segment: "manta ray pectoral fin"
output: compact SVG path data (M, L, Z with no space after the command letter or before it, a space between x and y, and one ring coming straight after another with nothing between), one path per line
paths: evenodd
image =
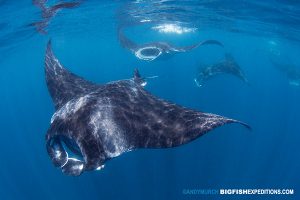
M184 123L189 124L183 133L183 137L180 140L176 139L172 142L174 146L185 144L192 141L205 134L217 128L227 124L236 123L241 125L251 131L252 129L249 125L243 122L236 120L217 115L208 113L200 113L198 117L195 119L190 117L186 118ZM190 120L194 121L193 122L192 124Z
M201 42L197 45L199 46L208 45L217 45L221 47L224 47L224 45L220 42L216 40L205 40Z
M47 46L45 61L45 66L46 80L47 86L56 108L57 109L59 108L71 99L79 95L90 91L99 86L91 82L87 81L80 77L66 70L63 66L55 56L52 50L51 41L50 39Z
M136 109L134 118L128 116L127 118L132 118L132 125L127 127L135 127L135 133L132 139L135 143L134 147L141 148L168 148L182 145L194 140L201 136L218 127L231 123L237 123L242 125L251 130L250 126L242 122L236 120L213 114L196 111L162 100L156 98L149 94L144 95L145 99L140 103L142 109Z
M118 30L118 39L122 47L125 48L129 49L130 51L134 53L138 47L138 45L127 37L123 31L124 31L124 27L120 27L119 25Z
M189 51L196 48L200 46L207 45L217 45L223 47L225 46L220 42L216 40L206 40L204 41L200 41L202 42L193 45L182 47L172 47L171 49L176 52L184 52Z

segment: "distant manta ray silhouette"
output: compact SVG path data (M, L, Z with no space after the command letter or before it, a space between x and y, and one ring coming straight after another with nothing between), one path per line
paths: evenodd
M103 85L93 83L83 79L65 69L54 55L49 41L46 52L45 65L45 71L47 87L54 103L56 111L51 120L51 124L46 135L46 143L47 151L51 159L55 166L61 168L63 173L68 175L77 176L86 171L101 169L107 161L124 153L133 150L141 148L166 148L179 146L190 142L201 136L214 128L230 123L240 123L250 130L250 126L242 122L214 114L204 113L183 107L155 97L143 88L144 81L136 69L133 79L123 80L111 82Z
M118 30L118 38L122 46L123 47L130 50L138 59L150 61L154 60L163 55L168 54L173 54L182 52L186 52L196 48L200 46L207 45L217 45L223 47L222 43L216 40L205 40L193 45L181 47L177 47L169 43L165 42L153 42L140 45L132 41L124 34L123 30L124 29L119 27Z
M274 49L272 49L269 56L269 59L274 68L281 72L281 73L285 75L288 80L289 84L293 86L300 86L300 68L290 61L289 62L290 59L284 55L278 50Z
M238 78L244 82L248 84L248 81L244 73L233 57L228 53L225 54L225 59L222 61L212 65L205 66L200 68L197 76L194 80L197 86L200 87L207 81L216 76L222 74L230 74Z
M271 60L272 65L278 70L284 74L287 78L290 85L295 86L300 86L300 68L295 65L291 63L287 63L285 64L281 63L277 63L276 61Z
M29 24L29 26L34 26L39 33L43 34L47 34L47 31L45 30L49 23L52 18L56 15L59 10L64 9L70 9L78 6L82 3L81 1L69 2L61 2L50 7L49 7L45 4L49 1L47 0L32 0L32 4L36 6L41 10L43 19L40 21Z

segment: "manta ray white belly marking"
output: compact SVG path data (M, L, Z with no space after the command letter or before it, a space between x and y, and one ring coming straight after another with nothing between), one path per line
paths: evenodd
M68 102L61 108L55 112L51 119L51 124L57 118L65 119L67 117L71 115L76 113L81 107L85 105L88 100L88 99L90 95L89 94L82 97L77 98L79 99L74 99Z
M213 114L204 113L183 107L155 97L144 89L145 81L141 77L137 69L134 73L134 79L116 81L101 85L90 82L66 70L59 62L54 55L51 48L51 43L49 42L47 48L45 60L46 81L49 92L53 100L56 111L51 120L51 123L46 135L46 147L50 158L55 166L61 168L62 172L68 175L77 176L86 171L103 169L105 163L112 158L119 156L126 152L141 148L166 148L178 146L188 143L193 140L218 127L230 123L238 123L250 129L248 125L242 122Z
M89 124L92 127L93 133L96 137L97 138L101 137L97 135L99 132L103 132L103 135L101 136L103 140L103 147L105 152L107 156L111 158L116 157L130 149L125 139L124 138L122 130L115 122L113 114L113 107L110 102L109 98L105 98L97 100L97 106L95 110L91 115L91 118Z

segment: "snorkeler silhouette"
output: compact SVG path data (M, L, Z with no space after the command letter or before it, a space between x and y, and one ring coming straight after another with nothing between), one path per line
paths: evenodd
M52 18L56 15L59 10L64 9L70 9L76 7L80 5L82 1L68 2L62 2L49 7L46 5L47 1L48 0L32 0L32 4L36 6L41 10L43 19L40 21L29 24L29 26L34 26L38 32L42 34L46 34L48 32L45 30L49 23Z

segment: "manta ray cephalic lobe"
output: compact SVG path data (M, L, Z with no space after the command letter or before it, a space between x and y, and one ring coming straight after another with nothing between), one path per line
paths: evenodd
M242 122L213 114L205 113L183 107L155 97L144 89L145 82L136 70L132 79L116 81L101 85L90 82L70 72L63 67L53 53L51 47L51 42L49 42L46 50L45 67L46 81L48 89L54 103L56 111L51 119L51 123L46 135L46 143L47 151L52 161L55 166L61 168L62 172L68 175L77 176L85 171L96 170L100 169L104 166L105 162L126 152L141 148L166 148L178 146L188 143L215 128L230 123L239 123L250 129L248 125Z

